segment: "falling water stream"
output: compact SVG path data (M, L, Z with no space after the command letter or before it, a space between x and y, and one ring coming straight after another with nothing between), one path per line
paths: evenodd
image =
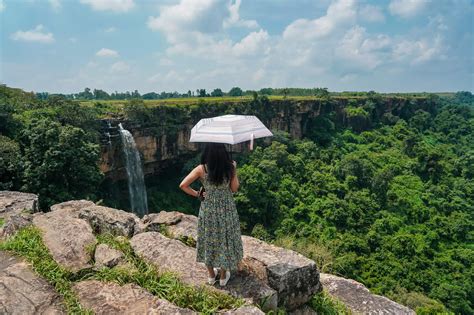
M120 136L122 140L124 153L126 158L126 170L128 177L128 185L130 201L132 211L140 217L142 217L148 213L147 196L142 167L140 156L134 140L132 134L120 124L119 125Z

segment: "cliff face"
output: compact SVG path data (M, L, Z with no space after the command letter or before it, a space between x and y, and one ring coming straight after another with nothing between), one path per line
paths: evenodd
M288 132L293 138L301 138L308 135L315 126L317 117L325 117L333 122L336 127L350 127L357 131L369 130L372 125L380 121L390 121L399 117L405 118L410 116L419 109L430 111L429 100L422 98L411 99L391 97L382 99L358 98L350 99L344 98L304 100L292 100L250 101L239 103L205 104L185 105L173 108L173 112L162 107L156 109L152 118L145 121L120 119L114 119L103 122L100 168L110 180L119 180L125 178L123 155L119 133L117 127L119 123L132 133L144 163L144 175L157 174L162 169L172 160L190 157L199 150L198 144L188 142L191 128L202 118L228 114L236 114L257 115L273 132L278 130ZM232 146L232 151L239 152L246 150L246 144ZM348 109L359 108L363 111L355 112Z
M0 228L0 241L7 240L20 229L32 225L41 231L40 236L55 263L74 274L88 269L88 275L70 278L72 289L80 304L98 313L135 314L155 313L194 314L191 310L178 307L167 301L158 298L133 281L134 277L123 277L122 285L94 277L94 273L107 268L124 269L130 272L141 272L140 267L145 262L162 272L172 271L180 281L192 288L205 288L211 293L219 294L223 297L235 297L245 300L245 309L230 310L227 314L264 314L256 305L265 310L275 310L279 307L299 315L306 304L323 287L331 295L339 299L354 313L375 314L415 314L412 310L383 297L371 294L363 285L352 280L326 275L321 279L315 262L294 251L278 247L249 236L242 236L244 256L238 268L224 288L207 284L207 271L205 265L196 261L197 217L174 211L151 214L140 219L135 214L112 208L104 207L85 200L70 201L54 205L48 213L36 212L35 203L37 196L18 192L0 191L0 218L6 221ZM2 306L8 313L35 314L40 310L46 313L53 310L55 314L63 314L65 309L63 299L44 279L33 273L30 266L6 252L0 250L0 284L7 289ZM125 246L113 248L104 242L104 234L111 235L120 244L130 244L130 250L144 262L138 264L127 255L127 251L121 251ZM18 217L25 221L17 226ZM304 314L316 314L311 310Z

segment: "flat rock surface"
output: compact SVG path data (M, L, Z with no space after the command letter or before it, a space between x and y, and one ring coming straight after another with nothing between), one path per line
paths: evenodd
M0 238L7 238L13 235L20 229L32 224L32 222L33 214L29 213L20 212L9 216L9 218L5 221L4 225L0 227Z
M34 194L12 191L0 191L0 218L7 219L12 215L21 213L22 212L28 212L33 213L38 211L38 196Z
M102 233L107 232L119 236L125 236L130 237L134 234L135 224L139 222L138 218L135 214L121 210L102 206L93 205L89 207L84 208L79 211L79 218L83 219L89 222L96 234L97 233Z
M50 209L52 211L57 211L61 212L65 215L67 215L73 217L78 218L79 212L84 208L88 207L95 206L94 202L87 200L71 200L73 201L69 201L53 205Z
M265 313L257 307L255 306L249 305L245 305L238 308L226 311L217 312L219 313L217 314L232 315L264 315Z
M387 298L382 296L373 294L362 284L354 280L344 278L328 274L320 273L320 280L323 287L330 295L336 298L346 305L346 307L356 314L415 314L414 311Z
M95 314L100 315L117 314L130 315L134 314L138 315L145 314L198 314L190 310L178 307L167 301L154 296L142 288L134 284L127 284L122 286L112 282L102 282L94 280L87 280L74 284L73 289L78 297L80 304L86 308L93 310Z
M317 315L317 312L307 305L303 305L288 313L288 315Z
M288 310L294 309L310 300L313 295L320 290L319 275L315 262L294 251L272 245L252 237L243 235L242 238L244 254L243 264L248 270L259 278L267 283L278 292L279 305L285 306Z
M195 242L197 239L197 229L198 217L191 215L183 215L180 220L180 221L174 224L167 227L169 233L175 238L181 238L183 237L191 239Z
M185 245L180 241L168 238L157 232L146 232L135 235L131 240L131 245L135 252L147 261L155 266L161 271L168 271L175 272L184 283L194 286L200 286L205 285L211 288L213 287L207 285L207 269L203 263L196 262L196 250ZM244 298L252 303L259 303L267 299L264 309L272 309L276 308L277 300L277 295L275 291L259 280L255 277L244 272L232 273L229 283L223 288L219 288L217 284L214 289L240 298Z
M278 304L285 307L290 310L294 309L310 300L313 295L320 290L319 275L315 262L294 251L272 245L252 237L243 235L242 238L244 253L243 265L246 270L260 279L278 292ZM167 225L167 229L173 238L180 239L184 237L192 239L196 242L197 236L197 217L192 215L186 215L182 213L174 211L167 212L162 210L159 214L153 216L150 222L156 222Z
M105 266L110 268L115 266L124 259L124 254L120 251L112 248L105 244L100 244L96 247L94 257L96 267L101 267Z
M55 211L37 215L33 219L33 224L41 230L43 242L48 248L53 257L57 263L73 272L76 272L82 269L92 267L89 263L91 256L89 250L96 242L95 236L93 235L92 230L88 223L83 220L66 216L59 212Z
M154 213L144 216L143 220L142 220L144 223L149 225L158 224L158 225L163 224L168 225L175 224L180 221L184 214L176 211L161 211L158 213Z
M32 271L27 263L5 252L0 251L0 314L26 315L31 314L46 314L50 315L57 314L66 314L61 298L50 284Z

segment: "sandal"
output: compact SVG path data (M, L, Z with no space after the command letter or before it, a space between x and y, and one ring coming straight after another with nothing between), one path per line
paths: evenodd
M217 268L213 268L215 276L213 277L215 278L209 277L208 276L208 281L206 282L210 285L214 285L216 281L216 277L218 274L218 270Z
M225 279L220 279L219 282L220 286L225 286L230 278L230 271L226 271L226 275Z

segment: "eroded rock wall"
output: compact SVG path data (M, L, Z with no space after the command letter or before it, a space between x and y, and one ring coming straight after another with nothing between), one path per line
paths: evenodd
M132 133L144 163L144 175L157 174L165 167L167 162L180 158L186 159L194 155L199 149L199 145L189 142L191 128L202 118L228 114L235 114L256 115L267 126L272 130L279 130L287 132L294 138L300 138L308 134L311 128L311 120L321 115L327 115L338 126L351 126L354 130L359 131L370 128L371 123L381 120L387 114L397 117L409 116L419 109L430 111L430 103L423 98L409 100L405 98L389 97L374 102L375 106L368 108L369 114L367 118L353 117L348 116L345 109L348 105L349 98L333 98L329 100L271 100L264 104L251 102L212 104L201 105L197 104L172 109L177 112L182 111L181 115L169 113L163 110L163 114L155 114L154 120L143 122L119 119L103 121L103 126L100 168L110 180L120 180L126 178L120 137L116 126L120 123ZM232 146L234 152L241 152L248 149L246 144ZM369 98L353 98L359 107L365 105Z

